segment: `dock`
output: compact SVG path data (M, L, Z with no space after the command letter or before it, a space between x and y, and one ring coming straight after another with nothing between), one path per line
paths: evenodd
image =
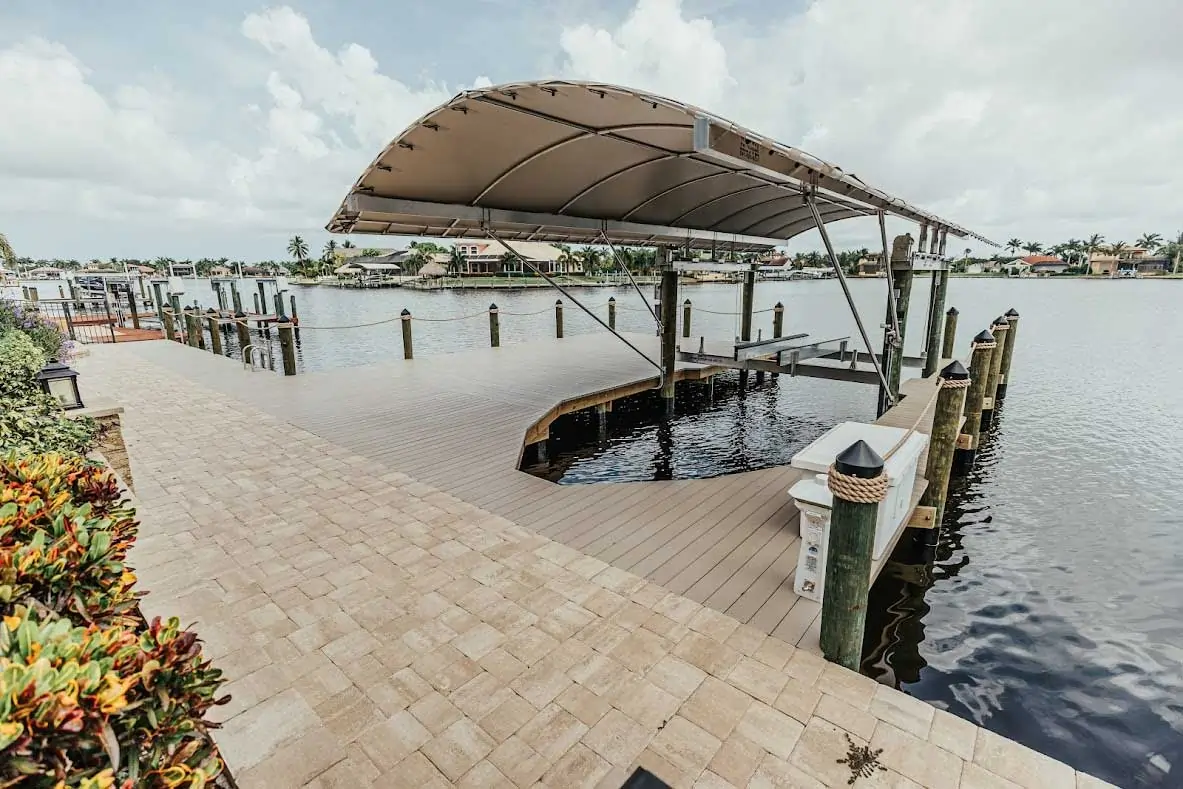
M805 473L786 465L708 479L559 485L518 470L524 445L545 436L545 426L559 414L612 401L657 385L653 367L610 334L589 334L370 365L285 378L246 371L235 361L170 342L138 343L129 351L202 385L246 402L275 417L615 567L642 576L663 587L811 652L818 652L819 603L797 596L792 586L800 546L797 509L786 491ZM931 405L932 383L915 379L905 384L908 396L878 422L895 427L927 429L922 408ZM679 362L678 379L693 382L720 371L716 368ZM636 334L627 337L643 351L655 354L659 338ZM925 484L921 473L912 501L916 504Z

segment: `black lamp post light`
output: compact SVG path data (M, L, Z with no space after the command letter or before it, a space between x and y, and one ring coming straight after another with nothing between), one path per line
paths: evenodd
M51 360L37 373L36 377L44 391L60 403L64 410L70 410L82 408L83 404L77 384L78 373L67 365L55 360Z

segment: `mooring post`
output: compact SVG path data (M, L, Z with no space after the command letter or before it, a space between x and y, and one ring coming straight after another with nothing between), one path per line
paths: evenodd
M231 294L232 306L236 315L243 312L241 297L237 286L237 282L233 281L231 283Z
M257 280L257 288L259 309L256 311L262 315L267 306L266 298L265 283L261 280Z
M1004 314L1008 324L1008 329L1003 349L999 381L997 385L995 397L999 399L1005 398L1010 377L1010 369L1014 350L1019 319L1019 313L1013 307Z
M290 313L290 317L295 324L298 324L298 314L296 300L294 294L289 295Z
M616 301L614 297L610 297L608 301L608 324L611 329L616 329Z
M173 313L171 307L158 307L158 313L166 340L171 341L175 340L175 333L173 317Z
M161 283L152 283L153 303L154 309L159 317L164 307L164 301L162 295Z
M973 339L969 373L971 383L967 393L964 409L965 421L962 434L958 438L958 465L967 468L971 466L976 455L981 430L982 408L988 374L991 366L992 356L997 344L993 334L988 330L983 330Z
M970 385L970 374L959 360L954 360L939 372L939 389L936 401L925 472L925 478L929 484L919 503L923 507L929 507L934 510L930 529L926 529L921 543L926 547L935 547L938 541L957 442L967 389Z
M219 330L219 323L218 312L211 308L207 311L206 320L211 339L211 348L213 353L220 356L223 355L223 351L222 336Z
M282 294L278 292L276 292L273 297L273 301L277 320L281 321L287 318L285 312Z
M757 265L752 263L744 273L742 289L741 328L741 341L746 342L751 340L751 333L754 303L754 291L756 279ZM740 370L740 390L746 389L748 381L748 370Z
M253 294L254 312L257 316L262 314L259 297L257 293Z
M284 317L277 322L277 328L283 364L284 376L296 376L296 362L293 324L288 318Z
M218 305L218 310L222 311L226 309L225 296L221 282L214 282L213 287Z
M687 298L684 300L683 307L683 315L682 338L688 338L691 336L691 326L692 304L691 300Z
M240 308L234 315L234 322L238 339L240 356L251 343L249 326L246 315ZM249 359L244 359L244 361L249 361Z
M893 319L892 310L893 298L887 298L883 354L883 373L888 385L887 391L880 385L879 399L877 413L881 416L898 398L908 306L912 284L912 271L911 254L913 239L909 233L894 238L892 248L885 265L890 267L894 294L895 314ZM893 337L892 325L898 325L899 337ZM921 239L926 238L927 226L921 226Z
M943 313L947 290L947 270L933 271L931 275L929 315L925 348L926 356L922 375L927 378L936 372L941 358L943 326L941 317Z
M563 312L563 305L561 299L557 299L555 303L555 336L560 339L564 337Z
M991 365L989 370L983 402L983 408L981 424L981 430L985 431L992 423L996 406L996 390L1000 375L1006 337L1009 330L1009 324L1005 317L997 317L991 327L991 331L995 338L997 346L991 357Z
M662 381L661 392L667 414L673 414L675 392L675 378L677 339L677 309L678 273L669 261L669 253L659 250L659 259L662 265L660 282L661 354Z
M950 307L946 313L944 326L942 350L941 355L943 359L952 358L954 353L956 332L958 320L958 310L954 307Z
M887 494L887 476L883 473L884 459L861 439L838 455L829 471L828 486L833 495L821 616L820 646L825 659L857 672L861 661L874 539L879 504Z
M404 355L404 359L408 360L413 359L412 328L411 324L412 316L409 310L404 308L401 313L401 327Z
M135 330L141 328L138 308L135 295L129 287L128 296L129 308L132 321L132 326Z
M490 342L491 346L495 348L500 346L500 324L498 307L495 303L491 303L488 309L489 321Z
M183 311L186 333L188 344L192 347L198 347L198 336L199 332L197 326L197 322L192 313L191 308L186 307Z
M783 331L784 313L785 309L783 303L778 301L774 306L773 311L773 337L776 338L783 336ZM773 373L772 377L774 380L778 378L778 373ZM780 362L780 353L777 356L778 365Z

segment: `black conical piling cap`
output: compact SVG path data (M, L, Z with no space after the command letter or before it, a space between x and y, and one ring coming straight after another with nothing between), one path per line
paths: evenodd
M1005 326L1009 326L1009 321L1003 316L999 316L993 321L993 326L1000 327Z
M973 338L975 343L986 343L995 341L995 337L988 329L984 329L977 335Z
M877 477L882 473L884 462L881 456L877 453L863 440L858 440L837 456L835 460L836 470L845 475L869 479Z
M400 315L405 318L407 318L411 316L409 309L405 308L401 311Z
M948 316L949 315L958 315L959 313L958 309L955 307L950 307L947 311Z
M247 317L246 316L246 315L243 311L239 311L235 313L234 312L234 317L239 319Z
M207 310L207 314L216 314L216 310L212 309L214 308L210 308L208 309Z
M613 305L616 301L615 297L613 296L608 299L609 303L613 303Z
M560 299L556 299L555 305L557 306L561 306L562 304L562 300Z
M496 304L495 303L491 303L489 307L489 311L494 311L498 309Z
M940 371L939 377L946 380L965 380L970 377L969 373L962 363L958 360L954 360Z
M692 304L691 300L688 298L684 300L684 306L689 306Z
M1007 318L1019 318L1019 312L1012 307L1005 314Z
M783 303L782 303L778 301L775 305L773 309L783 310L784 308Z

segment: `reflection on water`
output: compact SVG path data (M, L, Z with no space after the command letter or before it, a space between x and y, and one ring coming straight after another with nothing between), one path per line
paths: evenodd
M972 474L955 483L935 561L929 570L903 547L872 593L865 668L885 682L1122 786L1183 787L1183 488L1177 479L1183 458L1183 372L1168 345L1183 334L1182 283L1154 281L1014 281L953 278L948 302L961 310L959 348L992 319L1012 305L1022 313L1010 390ZM671 422L650 419L643 400L636 415L615 409L602 439L589 416L572 417L549 448L562 482L694 477L782 463L825 427L843 419L868 419L874 412L874 389L852 384L782 377L740 397L725 375L712 402L687 385ZM553 333L553 293L349 291L321 288L296 291L305 326L359 323L394 316L405 306L421 317L477 316L449 323L415 323L416 355L487 345L489 326L480 312L495 300L502 311L502 342L519 342ZM835 282L761 283L756 288L756 309L786 305L785 331L830 337L857 334ZM366 329L301 332L301 362L308 371L389 360L401 355L396 321ZM653 332L634 293L608 289L579 294L598 309L615 294L622 330ZM733 311L739 299L731 285L685 287L679 296L711 311ZM735 317L694 311L692 337L733 338L738 331ZM885 285L881 280L850 283L864 316L882 315ZM909 325L923 326L927 287L914 290ZM586 315L566 310L566 333L598 330ZM907 353L919 353L922 331L908 334ZM770 326L770 315L760 314L756 328Z

